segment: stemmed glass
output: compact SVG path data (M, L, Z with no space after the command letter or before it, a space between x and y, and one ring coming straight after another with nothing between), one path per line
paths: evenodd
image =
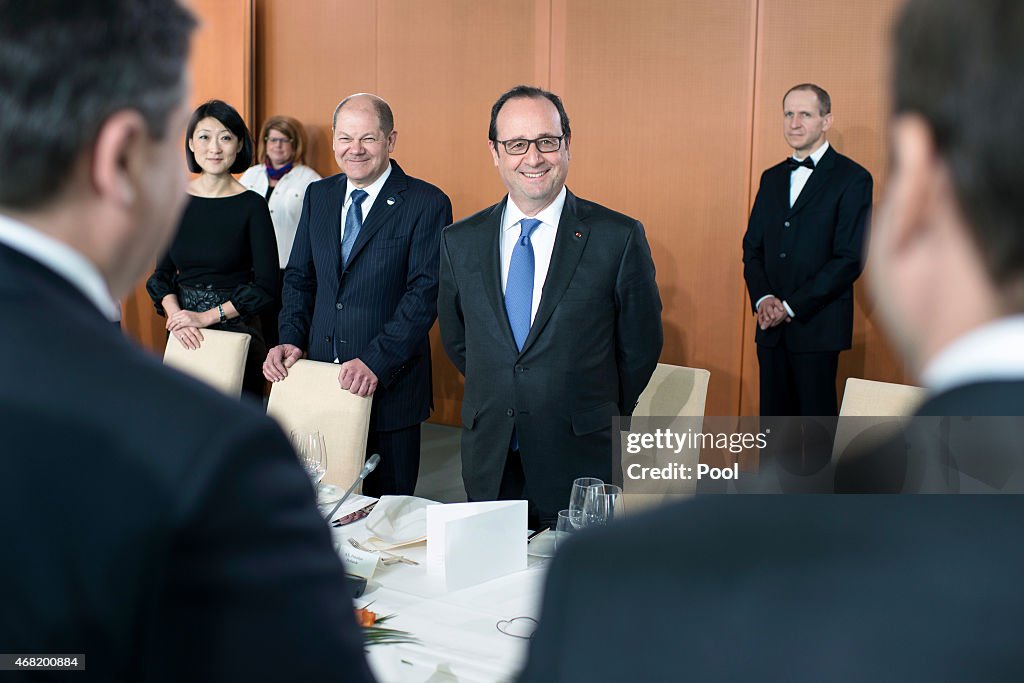
M624 510L621 487L608 484L587 487L583 510L583 522L586 527L605 525L623 514Z
M307 432L298 432L292 431L291 437L301 463L309 476L315 492L319 490L319 485L327 470L327 462L325 442L321 433L317 431Z
M571 525L578 529L584 526L583 510L587 489L593 486L599 486L604 484L603 480L591 477L575 478L571 493L569 509L569 517Z

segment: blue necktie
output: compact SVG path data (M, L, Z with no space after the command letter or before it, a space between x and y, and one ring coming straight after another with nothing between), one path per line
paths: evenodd
M346 266L350 254L353 246L362 226L363 220L361 205L362 201L368 196L368 193L360 189L354 189L351 194L351 204L345 219L344 233L342 237L341 246L342 266Z
M520 236L512 252L506 283L505 298L506 311L517 347L521 352L530 330L535 270L535 258L530 236L541 223L538 219L523 218L520 222L522 227Z

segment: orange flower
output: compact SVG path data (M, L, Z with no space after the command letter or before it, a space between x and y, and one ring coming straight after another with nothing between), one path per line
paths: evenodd
M365 628L372 627L375 623L377 619L377 614L367 609L356 609L355 614L356 620L360 627Z

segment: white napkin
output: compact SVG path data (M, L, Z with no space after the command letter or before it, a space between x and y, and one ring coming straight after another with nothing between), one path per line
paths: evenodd
M422 541L426 538L426 507L437 504L436 502L412 496L390 496L384 495L366 518L366 528L371 534L369 541L378 548L385 549Z

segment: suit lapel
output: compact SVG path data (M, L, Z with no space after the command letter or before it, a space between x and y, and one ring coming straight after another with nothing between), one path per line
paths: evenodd
M477 253L484 254L480 266L485 296L494 311L495 319L512 349L517 352L514 338L508 318L501 286L501 255L502 219L508 197L495 205L488 216L484 220L478 233L479 242Z
M574 194L567 191L565 203L560 217L550 263L544 284L538 310L523 348L523 352L527 351L539 336L561 299L575 272L589 237L589 229L582 220L586 217L580 213Z
M816 194L824 187L830 177L834 162L834 157L835 153L831 145L821 159L811 174L792 208L788 212L787 218L799 212L810 200Z
M323 209L324 219L318 223L323 226L323 231L319 237L322 242L319 246L328 264L334 264L339 277L334 280L335 288L340 278L341 269L340 260L341 218L347 185L347 177L343 174L339 174L336 178L334 183L328 190ZM336 298L336 290L333 294ZM314 242L314 247L318 246ZM318 224L310 222L314 225Z
M401 194L408 186L406 175L396 162L391 160L391 173L374 202L369 213L364 219L363 224L357 236L348 260L350 267L373 235L390 222L399 212L402 202Z

